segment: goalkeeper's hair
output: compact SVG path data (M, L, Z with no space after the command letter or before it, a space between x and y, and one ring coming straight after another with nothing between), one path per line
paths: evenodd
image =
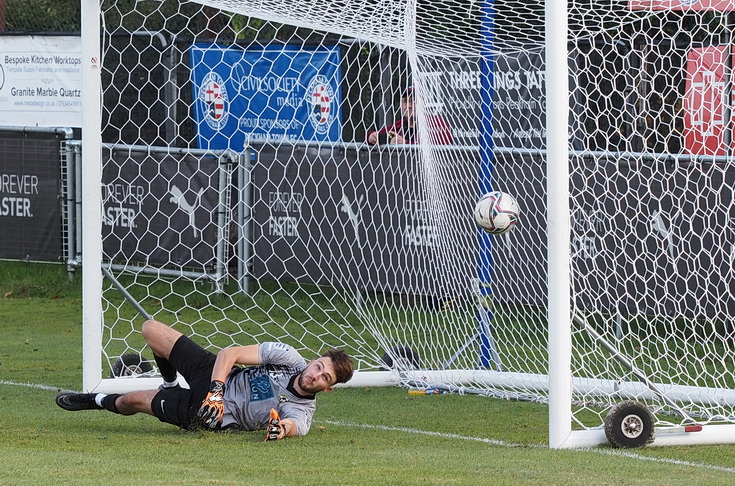
M353 364L351 359L348 354L341 350L337 349L331 349L322 354L322 357L328 357L332 362L336 377L336 383L345 383L351 379L353 375Z

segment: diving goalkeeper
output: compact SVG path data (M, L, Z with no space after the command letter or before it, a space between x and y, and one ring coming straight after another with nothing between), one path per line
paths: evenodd
M332 349L308 364L293 347L280 343L269 342L253 345L225 348L215 355L179 332L157 321L149 320L143 324L142 331L165 382L156 390L135 391L124 394L83 393L62 393L56 396L56 403L63 409L72 411L96 409L104 409L123 415L131 415L141 412L156 416L160 421L186 428L206 427L214 429L266 430L266 441L308 434L316 404L315 393L331 390L334 384L347 382L353 375L352 360L341 350ZM181 387L177 380L177 371L184 377L190 388Z

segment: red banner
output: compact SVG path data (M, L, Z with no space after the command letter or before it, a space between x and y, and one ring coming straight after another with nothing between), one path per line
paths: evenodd
M684 148L687 153L702 155L726 155L724 134L726 125L725 120L726 97L732 93L732 86L726 86L725 60L730 51L730 46L712 46L700 48L693 48L687 53L686 76L686 90L683 102L684 120ZM733 126L732 112L727 125Z
M629 7L634 10L638 9L655 10L701 10L724 11L735 11L735 0L629 0Z

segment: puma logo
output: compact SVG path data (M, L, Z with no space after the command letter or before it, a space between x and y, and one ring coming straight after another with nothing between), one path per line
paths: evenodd
M195 214L196 208L200 205L201 197L206 188L201 188L196 195L193 203L189 203L184 196L184 193L176 186L172 186L170 192L172 196L169 201L176 204L180 209L188 214L189 220L189 224L192 228L195 239L202 233L197 228L195 222Z
M651 229L659 234L659 236L665 239L667 244L668 254L672 262L676 257L677 249L673 239L673 235L669 226L664 219L660 211L656 210L651 216Z
M347 214L348 219L352 225L354 229L355 233L355 238L359 244L360 240L359 235L359 211L361 210L362 202L364 198L363 194L356 202L357 209L353 211L352 203L348 197L343 193L341 201L341 211Z

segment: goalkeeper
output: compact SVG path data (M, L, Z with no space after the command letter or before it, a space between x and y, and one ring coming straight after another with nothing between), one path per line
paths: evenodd
M307 363L293 347L280 343L267 342L262 344L225 348L215 355L174 329L154 320L148 320L143 325L142 331L165 382L156 390L135 391L124 394L83 393L62 393L56 396L56 404L69 411L103 409L124 415L131 415L141 412L156 416L160 421L186 428L208 427L212 429L267 430L265 440L273 440L308 434L316 404L315 396L318 392L331 390L334 384L347 382L352 376L353 370L351 359L341 350L329 350L317 359ZM182 388L177 382L177 371L184 377L190 388Z

